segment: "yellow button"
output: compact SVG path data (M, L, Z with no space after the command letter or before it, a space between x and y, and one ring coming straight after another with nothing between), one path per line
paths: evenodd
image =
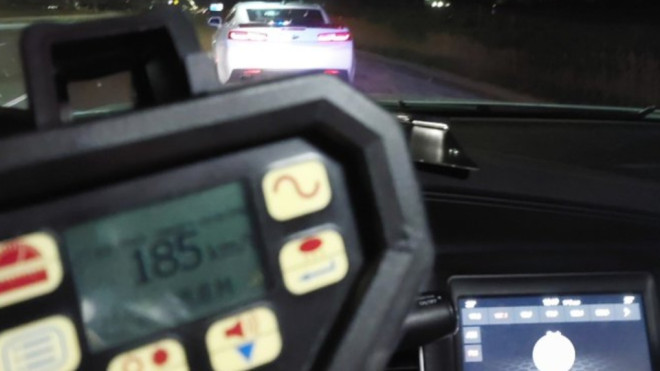
M268 211L272 218L278 221L285 221L321 210L329 205L332 195L328 175L325 167L319 160L312 160L270 171L263 179L262 186Z
M308 293L341 281L348 272L349 264L343 239L339 233L333 230L324 230L286 243L280 251L279 260L285 285L290 292L297 295Z
M208 331L206 337L207 346L210 356L212 366L215 371L238 371L249 370L273 361L281 354L282 342L276 316L269 308L259 307L219 321L213 324Z
M4 307L50 293L56 289L62 281L63 271L56 242L52 236L46 233L38 232L0 242L0 308Z
M187 371L189 370L185 351L180 343L172 339L164 339L118 355L110 363L107 371Z
M81 357L80 349L74 325L67 317L57 315L11 329L0 334L0 369L4 371L41 370L73 371L79 366Z

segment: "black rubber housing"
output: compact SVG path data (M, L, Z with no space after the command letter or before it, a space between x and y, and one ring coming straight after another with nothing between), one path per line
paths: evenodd
M262 148L283 145L291 151L290 140L295 140L301 151L316 151L337 166L329 166L332 179L343 179L359 243L348 248L364 258L340 296L325 295L323 291L293 299L285 291L269 296L268 302L279 314L282 328L290 328L297 317L310 316L304 308L338 306L336 318L298 329L300 336L312 339L304 352L284 346L281 356L263 369L282 370L382 370L397 344L401 324L433 262L432 247L418 185L401 128L394 118L371 101L335 78L323 76L308 76L245 87L215 95L132 112L83 124L0 139L0 240L67 222L63 215L98 215L101 205L108 205L108 212L149 199L149 186L165 179L172 180L166 188L168 197L184 194L193 188L212 185L217 177L204 176L205 165ZM2 309L0 331L21 324L16 320L35 320L32 314L46 310L69 313L75 320L84 352L82 365L99 365L123 349L116 349L102 356L92 354L85 348L76 296L65 260L65 281L58 291L33 301ZM193 339L189 359L203 359L205 350L202 341ZM173 330L175 336L186 338L194 335L184 327ZM192 369L203 370L209 365L199 360ZM228 174L237 172L243 163L238 160ZM180 175L185 173L195 175L191 183ZM273 273L270 278L277 280L280 275ZM220 318L231 313L217 313Z

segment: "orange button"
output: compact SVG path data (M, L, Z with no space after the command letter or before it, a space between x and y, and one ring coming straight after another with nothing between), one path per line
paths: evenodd
M57 315L17 327L0 334L0 371L45 370L72 371L78 368L81 358L80 348L75 328L71 320L64 316Z
M164 339L118 355L109 364L108 371L189 371L186 355L184 349L180 343L172 339Z
M285 221L321 210L329 205L332 195L327 171L323 163L317 160L311 160L273 170L267 173L262 182L262 187L268 211L272 218L278 221Z
M56 242L52 236L46 233L39 232L18 237L13 239L0 242L0 308L31 299L55 291L62 281L63 271Z
M314 291L341 281L348 274L349 264L343 239L339 233L333 230L326 230L290 241L284 245L279 254L279 261L285 285L290 292L297 295L301 295Z
M259 307L214 323L209 329L206 336L207 347L210 354L212 367L216 371L240 371L249 370L274 361L281 354L282 342L276 316L269 308Z

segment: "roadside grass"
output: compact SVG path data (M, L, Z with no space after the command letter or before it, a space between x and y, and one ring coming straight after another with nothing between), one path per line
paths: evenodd
M211 27L207 25L206 21L206 17L198 16L193 19L198 38L201 46L203 50L207 52L211 52L212 48L212 39L216 29Z
M634 24L616 20L604 21L565 19L542 16L517 16L493 15L487 12L465 13L457 12L441 14L417 10L403 10L380 9L371 11L356 11L349 16L338 17L338 21L347 24L353 31L358 48L448 71L473 79L490 83L548 100L561 103L648 106L660 102L660 38L656 37L659 27L649 23Z

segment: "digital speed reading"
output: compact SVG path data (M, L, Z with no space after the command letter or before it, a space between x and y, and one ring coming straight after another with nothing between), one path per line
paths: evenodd
M192 270L198 267L202 261L202 251L199 246L191 243L192 239L197 236L197 232L191 229L183 230L173 236L165 236L159 238L152 244L148 248L135 250L134 257L136 261L139 274L138 284L147 283L153 278L165 278L173 276L179 271L183 272Z
M244 191L240 183L233 183L154 205L120 213L73 227L63 233L70 257L75 284L81 300L80 304L87 337L93 350L97 351L144 336L156 331L186 323L220 311L226 307L263 296L265 290L264 277L255 247L251 220L246 209Z

